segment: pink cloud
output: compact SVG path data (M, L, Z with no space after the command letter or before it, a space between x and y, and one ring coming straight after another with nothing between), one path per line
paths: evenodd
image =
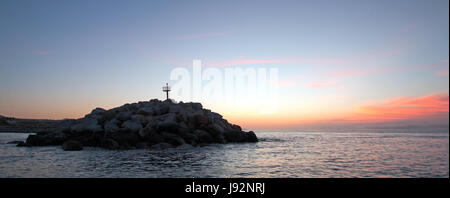
M449 94L431 94L419 97L403 97L387 99L380 103L368 104L358 107L358 113L354 116L353 120L370 120L377 121L400 120L423 118L431 117L436 116L448 116L449 108Z
M360 70L362 71L350 70L352 71L346 70L333 70L335 71L330 71L327 73L332 75L339 76L351 76L362 75L369 74L372 72L368 71L366 71Z
M446 69L440 70L435 73L436 75L441 76L449 76L449 69L448 68Z
M329 86L330 85L326 85L322 83L311 83L309 84L305 87L312 88L328 88Z
M335 78L331 79L330 79L323 81L325 82L313 82L306 84L306 86L304 87L309 88L319 89L322 88L329 88L336 87L338 82L339 81Z
M327 74L342 77L354 76L365 75L370 75L395 71L391 69L370 69L362 70L352 69L350 70L336 70L328 71Z
M449 63L447 58L446 60L442 60L440 63L434 64L429 65L429 67L446 67L442 69L435 72L435 75L442 76L449 76Z

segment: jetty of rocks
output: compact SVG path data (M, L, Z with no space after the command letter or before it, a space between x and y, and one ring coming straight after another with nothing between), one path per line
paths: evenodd
M219 114L208 109L204 109L200 103L176 103L170 100L161 101L153 98L152 100L128 104L108 110L100 108L96 108L90 113L79 119L70 119L62 120L54 130L48 131L40 131L33 135L29 135L25 142L19 142L16 146L38 146L61 145L64 150L82 150L84 146L101 147L108 149L158 148L180 147L187 148L213 143L246 142L257 142L258 138L253 131L247 132L243 131L240 126L230 123Z

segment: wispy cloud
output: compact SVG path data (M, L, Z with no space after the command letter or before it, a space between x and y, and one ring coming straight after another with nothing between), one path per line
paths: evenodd
M261 64L276 63L315 63L336 64L340 64L348 62L350 60L345 59L333 58L297 58L275 59L249 59L241 58L239 59L229 60L225 61L207 62L205 62L205 66L216 67L232 66L247 65Z
M331 78L333 79L329 79L322 82L313 82L306 84L306 88L312 88L316 89L327 88L332 88L337 86L338 80L335 78Z
M432 67L446 67L435 72L435 74L438 76L449 76L449 62L447 58L446 60L442 60L440 63L429 65Z
M449 69L448 68L446 69L440 70L435 73L436 75L441 76L449 76Z
M345 77L349 76L353 76L366 75L382 73L388 71L388 70L377 69L373 69L359 70L351 69L353 70L332 70L327 72L327 74L335 76Z
M355 120L376 121L383 121L402 120L422 118L437 116L439 117L446 116L448 117L449 107L449 94L432 94L419 97L403 97L388 99L378 103L362 105L357 108L358 112L356 114L353 119Z

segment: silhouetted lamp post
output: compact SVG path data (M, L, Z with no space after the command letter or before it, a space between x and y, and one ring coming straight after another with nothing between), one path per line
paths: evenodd
M163 91L166 92L167 101L169 99L168 92L169 94L170 88L168 85L168 83L165 84L167 85L163 87Z

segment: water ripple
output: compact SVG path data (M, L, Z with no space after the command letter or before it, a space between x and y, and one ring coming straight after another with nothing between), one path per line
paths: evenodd
M449 140L448 133L417 132L411 133L401 132L365 132L261 132L257 134L261 141L257 143L212 144L207 146L188 149L151 150L145 149L113 151L88 147L81 151L71 152L64 151L59 147L17 147L13 144L5 144L10 141L26 139L28 134L12 133L0 133L0 177L449 177Z

